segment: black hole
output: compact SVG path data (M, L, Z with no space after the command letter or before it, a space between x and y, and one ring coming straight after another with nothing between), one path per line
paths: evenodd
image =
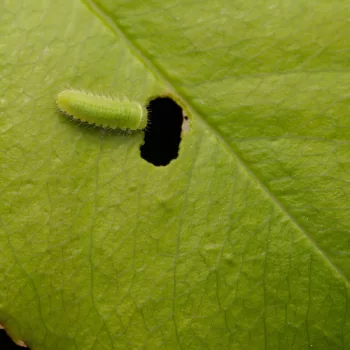
M9 337L4 329L0 329L0 349L3 350L31 350L27 347L22 347L18 345L15 344L10 337Z
M174 159L178 157L179 146L181 139L181 134L183 118L182 109L175 101L168 97L160 97L150 101L147 107L148 111L148 124L145 132L144 143L140 148L142 158L156 166L164 166L169 164Z

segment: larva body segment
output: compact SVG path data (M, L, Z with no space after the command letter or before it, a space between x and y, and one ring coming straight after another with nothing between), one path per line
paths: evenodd
M147 125L147 109L138 102L134 101L114 99L85 92L76 90L64 90L58 95L56 103L61 111L75 119L77 119L87 123L114 129L125 129L135 130L144 129Z

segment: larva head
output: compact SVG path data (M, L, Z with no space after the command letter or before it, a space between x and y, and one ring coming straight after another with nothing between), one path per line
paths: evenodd
M114 99L75 90L64 90L57 97L57 104L60 110L76 119L80 120L87 123L114 129L128 129L133 130L144 129L147 125L147 110L138 102L134 101Z

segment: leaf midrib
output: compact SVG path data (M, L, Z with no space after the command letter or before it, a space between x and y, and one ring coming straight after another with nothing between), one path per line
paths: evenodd
M230 150L232 155L246 172L253 182L257 183L260 188L291 222L297 230L301 232L321 255L326 262L335 273L343 280L345 284L349 285L350 281L346 276L330 258L327 254L316 242L304 228L298 223L296 219L268 188L264 184L260 178L255 174L239 155L235 152L233 148L213 126L206 121L189 101L176 91L175 87L168 78L166 73L158 66L149 60L143 49L131 41L128 36L124 33L114 20L107 13L102 7L94 2L94 0L82 0L90 10L106 24L112 31L116 35L122 39L136 55L140 57L145 66L155 73L159 79L165 84L171 93L179 97L191 114L197 117L200 122L208 129Z

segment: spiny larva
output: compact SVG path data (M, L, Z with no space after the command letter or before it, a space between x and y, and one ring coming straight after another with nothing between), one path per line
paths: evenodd
M147 109L138 102L134 101L130 101L126 99L122 100L115 98L114 99L77 90L63 90L57 97L56 103L59 109L64 113L75 119L107 128L128 130L135 130L144 129L147 125Z

